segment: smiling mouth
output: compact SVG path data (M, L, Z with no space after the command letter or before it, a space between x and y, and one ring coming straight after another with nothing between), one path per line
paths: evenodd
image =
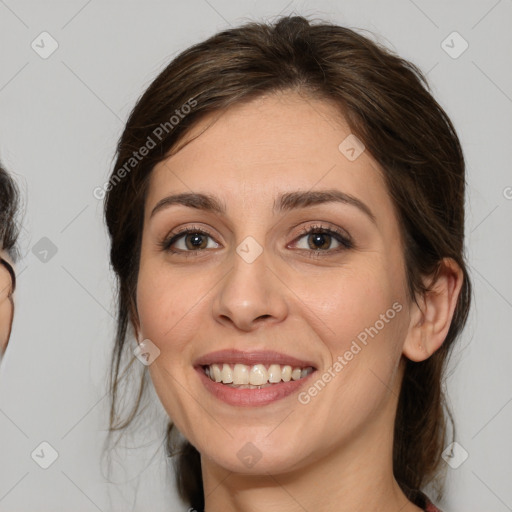
M302 367L293 367L289 365L272 364L268 365L262 364L256 364L248 365L237 363L238 364L219 363L221 364L202 365L201 367L206 376L212 381L218 383L226 385L228 387L240 389L259 389L274 386L281 383L300 380L308 376L316 369L312 366Z

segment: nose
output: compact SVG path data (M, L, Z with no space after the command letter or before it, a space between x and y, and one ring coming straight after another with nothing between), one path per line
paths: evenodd
M222 280L218 288L213 303L213 313L215 320L222 324L234 326L243 331L251 331L263 324L283 322L288 313L288 306L286 296L286 288L273 270L267 266L264 250L261 255L254 261L249 263L237 254L233 255L233 267Z

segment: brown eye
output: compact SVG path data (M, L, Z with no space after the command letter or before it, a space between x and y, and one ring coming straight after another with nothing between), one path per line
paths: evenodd
M331 253L353 248L353 243L344 235L331 229L324 228L320 226L314 226L305 229L300 237L297 238L294 247L303 250L312 251L317 253L324 252ZM299 241L302 239L306 239L303 241Z
M307 237L309 248L313 250L322 249L322 250L330 248L332 241L332 235L325 233L312 233Z
M206 235L199 233L195 233L191 234L186 234L184 238L186 248L191 250L198 249L205 249L208 243L207 240L208 235Z
M172 236L161 244L163 249L172 253L177 253L198 252L207 249L217 248L220 246L213 239L210 234L202 230L192 228L188 228Z

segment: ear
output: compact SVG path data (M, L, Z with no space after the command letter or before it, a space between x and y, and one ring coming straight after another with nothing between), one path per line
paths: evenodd
M413 301L410 316L411 320L408 332L403 348L403 355L413 361L419 362L427 359L440 348L448 333L462 285L463 279L463 272L457 263L451 258L444 258L440 264L439 272L434 283L432 276L429 280L430 284L429 291L417 301L420 307Z

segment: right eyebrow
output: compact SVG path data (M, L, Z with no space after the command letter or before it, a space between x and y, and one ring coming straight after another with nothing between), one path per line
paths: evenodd
M150 218L154 216L157 212L161 210L177 204L192 208L215 212L224 215L226 210L225 205L220 202L217 198L208 194L196 193L181 193L168 196L160 200L153 209L150 215Z

